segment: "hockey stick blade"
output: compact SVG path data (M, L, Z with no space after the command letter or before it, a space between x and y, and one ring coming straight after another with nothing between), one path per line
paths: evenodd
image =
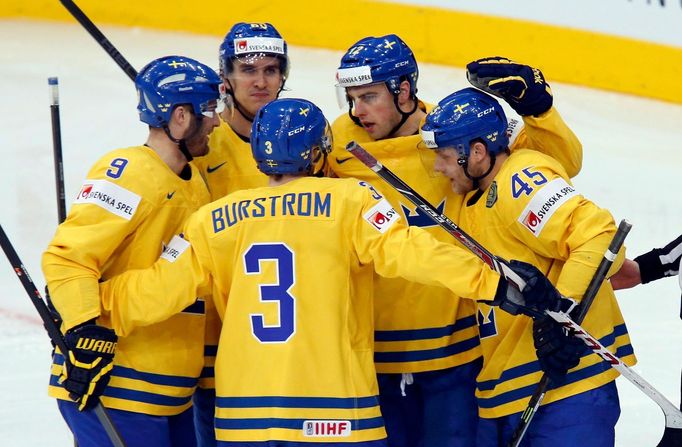
M615 369L624 377L636 386L655 402L661 409L665 416L666 425L663 439L659 442L658 447L678 447L682 446L682 412L664 396L643 378L623 362L567 315L561 312L546 311L547 314L570 330L573 335L579 338L595 353Z
M69 12L85 29L124 72L133 82L138 74L135 69L99 29L72 0L58 0Z
M619 225L616 232L602 258L582 298L576 319L576 323L582 323L598 292L611 266L622 246L626 237L632 227L633 226L623 219ZM508 444L509 447L518 447L522 440L541 404L544 399L545 395L550 383L549 375L543 373L542 377L530 399L528 404L521 417L516 427Z
M492 254L447 217L442 214L431 204L391 171L380 163L376 158L354 141L351 141L345 148L349 152L415 205L421 209L428 217L445 230L493 270L498 273L521 291L525 285L525 281L509 267L506 261Z
M48 308L25 267L14 248L1 225L0 226L0 244L15 273L20 281L40 316L51 340L62 353L66 353L68 349L61 332L53 320ZM96 415L101 423L114 447L126 447L124 442L102 404L99 401L94 408Z

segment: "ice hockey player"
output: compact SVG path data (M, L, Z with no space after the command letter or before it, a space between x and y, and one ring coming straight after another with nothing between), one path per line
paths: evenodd
M135 80L140 120L150 126L146 144L112 151L100 158L90 170L65 222L61 224L43 256L42 265L54 305L61 315L69 353L55 355L48 394L58 398L59 409L80 447L110 445L106 433L92 411L78 411L92 406L98 394L128 446L194 446L195 442L191 405L191 398L203 366L204 302L190 303L166 321L138 329L117 339L111 328L109 315L101 310L98 283L126 270L150 266L160 255L168 256L166 245L191 213L209 201L209 194L201 175L188 161L207 152L208 135L218 124L220 78L211 68L187 57L167 56L153 61L142 69ZM97 346L114 346L117 340L117 350L96 351ZM69 393L81 399L77 404L69 398ZM111 379L107 388L107 371L111 368ZM98 384L89 388L89 382Z
M453 245L441 243L420 228L408 227L376 188L354 179L319 178L314 175L325 152L331 150L331 134L322 112L311 102L298 99L278 99L261 108L254 121L251 142L254 158L269 180L269 186L235 192L200 209L188 219L182 235L168 245L169 256L163 256L151 269L130 271L101 285L102 299L117 332L123 335L174 314L194 298L211 292L223 324L216 362L216 435L220 445L302 447L314 444L330 446L386 446L386 436L379 406L373 355L373 304L371 282L374 271L386 276L395 276L452 289L455 294L488 299L507 286L500 278L469 252ZM525 263L521 271L531 286L523 291L531 307L559 296L545 277Z
M221 88L228 106L220 115L220 125L209 136L209 154L196 158L194 162L204 177L209 188L212 201L231 193L243 189L267 185L267 176L259 171L252 156L249 142L253 118L260 107L277 98L284 87L288 75L289 65L286 43L274 26L268 23L240 23L235 24L227 33L219 49L219 70L222 81ZM213 427L215 400L215 387L213 374L219 329L219 320L213 308L206 308L207 329L205 350L206 354L205 367L193 400L198 443L199 447L212 447L216 445Z
M453 298L448 290L410 283L402 279L376 277L375 282L376 353L375 358L379 381L381 409L386 421L389 443L393 447L461 447L474 446L478 412L475 397L475 381L481 366L481 354L474 304L465 299L453 306ZM412 51L399 36L391 35L364 38L352 45L342 58L337 73L337 86L349 105L348 114L340 116L334 123L335 147L329 158L330 165L337 176L358 178L384 190L387 198L409 225L421 227L442 241L453 242L452 237L392 188L385 188L379 177L345 151L346 144L354 139L442 212L446 204L451 208L461 201L461 197L453 197L447 179L433 174L434 153L424 148L418 133L419 124L433 107L417 98L418 65ZM560 161L572 177L581 169L582 146L553 107L553 97L539 70L497 57L478 60L468 65L468 77L474 85L495 91L522 115L523 123L513 122L513 148L526 147L547 153Z
M446 211L461 227L480 243L503 258L515 258L533 264L549 278L563 296L580 300L616 230L612 216L582 196L571 183L565 169L554 159L538 152L520 148L510 154L506 132L507 120L502 108L495 98L479 90L467 88L447 96L427 116L420 130L425 145L435 150L435 170L448 178L454 191L464 196L464 204L454 212ZM531 319L524 315L514 316L482 303L477 303L483 365L477 380L477 397L480 415L477 445L483 447L506 445L544 370L549 376L552 384L523 441L529 446L573 446L602 447L614 445L614 429L620 410L615 381L618 373L548 316ZM610 284L604 283L582 326L631 366L635 361L627 330ZM624 256L622 250L611 270L618 271Z

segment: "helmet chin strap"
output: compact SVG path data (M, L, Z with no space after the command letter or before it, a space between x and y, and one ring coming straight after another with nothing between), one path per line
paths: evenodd
M194 129L189 136L183 138L177 139L172 136L169 127L166 125L163 126L163 129L170 140L177 144L180 151L184 156L186 158L187 162L191 162L193 160L193 156L191 155L186 143L186 140L192 138L200 132L203 116L195 116L196 120Z
M226 92L231 98L233 104L236 109L240 114L246 120L250 123L252 123L255 117L255 116L245 111L242 106L236 98L233 92L234 88L230 82L226 77L225 80L228 84L230 88Z
M490 166L486 172L479 176L472 176L468 171L468 158L462 157L458 159L458 164L463 168L465 176L471 180L472 180L474 189L479 189L480 184L480 180L486 177L493 170L496 160L496 155L490 152Z
M325 168L327 164L327 160L328 154L327 152L323 152L322 156L323 158L319 171L315 172L314 171L314 167L312 163L311 165L309 175L316 177L324 177L325 175Z
M405 123L410 116L415 113L418 107L419 102L415 94L411 94L410 97L414 102L414 106L411 111L407 112L403 112L400 107L398 101L398 94L393 93L394 104L396 109L401 115L401 119L391 130L388 134L389 137L393 136Z

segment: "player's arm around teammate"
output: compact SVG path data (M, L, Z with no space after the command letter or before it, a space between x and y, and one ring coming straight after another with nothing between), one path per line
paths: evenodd
M285 99L272 102L259 111L253 126L252 149L260 169L269 176L269 187L236 192L200 209L188 221L183 232L186 239L177 237L168 245L173 256L160 259L151 269L131 271L101 284L103 307L109 311L115 328L125 331L160 320L184 307L195 294L213 283L215 305L223 321L216 365L216 434L220 442L248 442L278 439L284 446L301 446L303 442L331 445L353 442L363 446L385 446L385 433L376 397L377 391L372 354L372 291L366 286L374 267L379 274L446 287L476 299L493 297L501 279L467 251L438 241L420 228L407 227L393 208L375 188L353 179L328 179L312 176L332 144L325 120L317 107L305 100ZM256 425L244 416L245 408L262 422ZM535 279L546 282L543 275L533 272ZM272 380L278 377L295 377L295 380Z

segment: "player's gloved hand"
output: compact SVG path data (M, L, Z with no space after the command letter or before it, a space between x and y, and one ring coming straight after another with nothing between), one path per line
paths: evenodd
M491 94L502 98L518 113L523 116L534 115L539 115L550 109L553 103L553 98L550 87L546 82L540 69L517 63L502 57L488 57L471 62L467 66L467 78L472 85Z
M70 397L79 404L79 410L91 408L96 404L108 383L118 338L113 330L91 323L87 323L67 331L65 341L69 351L64 354L65 360L59 381L70 393Z
M523 314L534 318L544 316L546 310L570 312L576 304L574 300L562 296L541 271L531 264L520 261L512 260L509 264L510 268L526 282L524 289L520 291L505 279L501 278L492 304L497 305L503 310L513 315Z
M533 338L537 356L542 370L549 375L550 379L555 382L560 381L566 375L567 371L577 366L586 347L582 340L572 335L569 328L564 327L547 315L533 320Z

